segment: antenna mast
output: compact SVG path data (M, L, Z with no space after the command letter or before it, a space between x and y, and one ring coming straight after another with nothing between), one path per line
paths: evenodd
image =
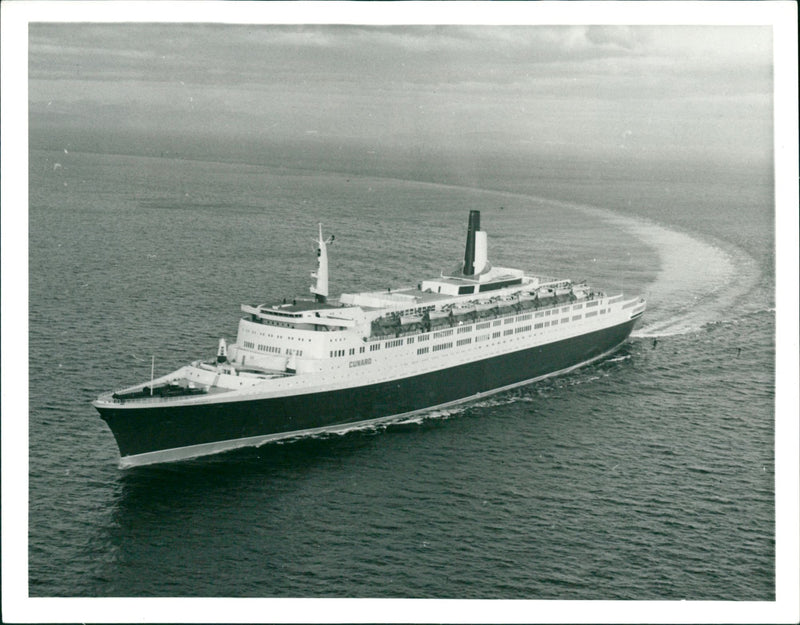
M328 296L328 266L327 245L333 242L335 237L332 235L326 239L323 239L321 222L320 224L318 240L316 241L317 249L317 259L318 263L316 271L311 273L311 277L316 279L316 284L310 287L310 292L315 293L315 300L320 303L325 303Z

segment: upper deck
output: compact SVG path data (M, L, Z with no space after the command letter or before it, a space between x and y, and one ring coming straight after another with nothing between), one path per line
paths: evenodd
M241 304L241 310L250 315L252 321L283 327L290 327L299 329L323 331L337 330L351 328L364 321L364 311L358 307L341 305L337 306L332 303L322 303L308 300L285 305L274 305L264 304L256 306Z
M588 287L556 278L526 274L523 270L491 265L488 260L487 234L480 230L480 215L478 211L471 211L464 261L454 270L420 282L416 286L356 293L344 293L337 299L328 300L328 263L327 246L334 241L333 237L323 238L321 226L317 243L318 266L312 277L316 278L316 284L309 289L315 294L315 300L295 300L291 303L252 305L242 305L241 310L248 314L252 322L304 331L323 332L351 330L365 337L380 334L378 326L394 326L397 320L407 323L456 314L476 308L482 310L518 305L538 307L551 297L581 298L590 292Z

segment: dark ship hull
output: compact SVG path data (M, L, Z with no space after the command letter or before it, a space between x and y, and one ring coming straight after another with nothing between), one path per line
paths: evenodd
M599 330L541 345L417 375L378 383L319 392L253 399L218 400L180 405L151 403L137 406L124 403L97 407L115 437L122 457L121 466L131 466L189 458L318 431L333 430L474 399L570 370L608 355L624 344L641 315L635 315L625 322Z

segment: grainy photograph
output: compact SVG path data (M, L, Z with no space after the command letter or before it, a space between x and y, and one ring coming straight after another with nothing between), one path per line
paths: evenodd
M776 414L776 31L773 23L740 16L729 23L655 23L591 20L454 18L447 10L407 22L395 13L311 21L295 9L277 19L266 2L255 15L216 12L216 3L168 20L107 14L101 19L35 17L26 26L24 162L27 215L21 254L27 263L27 370L27 507L24 588L28 598L215 598L527 600L499 620L537 622L541 601L741 602L741 606L774 606L777 599ZM446 608L413 604L402 620L449 621ZM3 292L3 422L17 415L7 407L7 293ZM495 621L495 602L479 602L452 620ZM315 620L313 613L274 611L247 620ZM363 602L316 615L361 620ZM9 268L4 194L3 278ZM374 622L398 617L366 611Z

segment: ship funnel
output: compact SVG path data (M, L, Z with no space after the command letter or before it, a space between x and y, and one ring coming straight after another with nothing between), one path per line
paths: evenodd
M472 276L481 273L487 266L488 262L487 251L487 240L486 233L480 230L480 211L476 210L470 210L469 221L464 260L463 275L468 276Z
M487 251L487 235L485 231L477 231L475 234L475 249L474 272L477 275L484 271L488 264Z
M474 263L475 259L475 246L476 232L480 230L480 211L475 210L471 210L469 216L468 230L465 251L463 273L465 275L475 275Z

